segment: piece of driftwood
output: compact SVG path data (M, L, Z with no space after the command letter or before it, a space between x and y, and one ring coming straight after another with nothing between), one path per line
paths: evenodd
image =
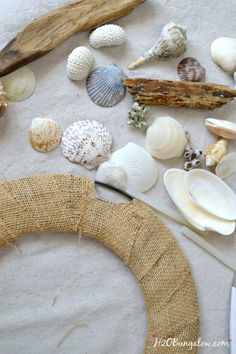
M226 86L217 84L210 84L198 82L155 80L139 78L128 78L124 79L124 83L135 100L142 104L151 105L164 105L178 107L183 107L205 109L209 109L209 110L217 108L231 101L236 95L236 91Z
M0 52L0 76L5 75L34 60L46 54L71 36L78 32L94 28L105 23L109 22L129 14L135 6L146 0L79 0L57 9L35 20L21 30L14 39L11 40Z

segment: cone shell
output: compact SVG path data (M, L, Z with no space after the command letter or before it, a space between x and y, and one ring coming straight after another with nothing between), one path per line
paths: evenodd
M107 160L110 156L110 150L112 143L112 137L110 133L100 122L94 121L83 120L74 123L67 128L63 134L61 147L63 155L71 161L82 165L88 169L92 169L96 167L103 162Z
M236 142L236 123L230 122L231 121L222 120L211 118L207 118L205 122L206 127L212 132L217 135L230 140L235 140Z
M220 139L217 143L210 145L206 150L205 154L206 162L206 166L208 166L208 167L217 165L222 158L226 155L227 151L227 140L225 139Z
M0 83L0 116L1 118L4 114L8 105L6 92L4 90L1 81Z
M184 58L178 65L178 69L177 67L178 74L181 80L185 81L189 81L198 82L203 80L205 76L205 70L202 66L196 59L191 57L186 57L188 58Z
M124 97L126 93L126 88L123 83L123 79L125 78L125 74L116 64L99 67L94 70L90 74L87 79L87 91L90 98L94 103L100 106L105 107L110 107L115 105L119 103Z
M55 121L51 119L47 118L35 118L32 122L29 134L30 142L33 148L38 151L41 152L46 152L50 151L54 149L59 145L61 138L61 130L58 123Z
M93 57L91 53L86 47L81 46L76 48L75 48L69 56L67 62L67 66L66 68L68 77L72 80L80 80L88 76L92 68L94 61Z
M92 32L89 38L90 45L95 48L106 47L108 47L116 45L120 45L124 43L126 38L124 30L119 26L117 25L112 24L109 24L99 27Z

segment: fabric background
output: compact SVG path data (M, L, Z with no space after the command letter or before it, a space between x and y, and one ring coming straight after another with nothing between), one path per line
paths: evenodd
M118 354L142 353L146 328L145 304L136 281L125 265L110 251L98 243L83 237L80 243L76 234L46 234L25 236L16 243L21 251L18 255L13 247L0 248L1 271L0 276L0 353L11 354L79 353ZM92 103L87 95L84 82L74 83L67 79L65 72L66 58L73 48L79 45L89 46L87 32L74 36L48 55L29 65L38 77L35 94L26 101L10 105L7 113L0 123L0 171L2 180L44 173L69 173L95 177L95 171L89 171L66 160L58 149L47 154L41 154L34 151L28 142L28 130L32 119L37 116L57 119L63 130L74 121L84 119L95 119L105 124L114 137L113 151L131 141L144 145L144 133L126 126L127 113L133 99L128 95L119 105L109 109L99 107ZM129 75L144 76L168 79L177 79L176 67L180 59L164 63L152 63L133 72L127 71L128 64L150 47L158 37L164 24L171 20L187 26L189 42L186 56L195 56L207 70L206 81L232 85L234 80L211 61L209 50L211 42L219 36L235 36L235 6L234 2L181 0L161 1L149 0L127 17L117 21L127 32L127 42L124 46L97 50L91 49L95 57L96 66L115 62ZM201 334L204 341L228 340L229 309L230 291L233 273L180 234L178 225L162 217L174 234L190 261L198 292L201 311ZM195 147L203 149L217 139L204 128L204 120L207 116L235 120L235 102L213 112L163 107L151 107L150 121L161 115L169 115L177 118L190 133ZM4 46L16 33L23 26L36 17L68 1L59 0L45 1L21 0L0 2L1 23L0 28L0 46ZM158 184L148 193L153 200L162 199L168 205L174 207L163 186L162 177L165 170L171 167L181 167L182 159L158 162L160 173ZM234 260L236 248L235 234L229 237L210 235L206 238ZM200 348L198 353L228 353L228 348ZM116 196L99 189L98 194L108 198L113 198L118 200ZM62 338L72 330L62 344ZM229 149L233 150L235 146L231 144ZM231 177L232 187L236 188Z

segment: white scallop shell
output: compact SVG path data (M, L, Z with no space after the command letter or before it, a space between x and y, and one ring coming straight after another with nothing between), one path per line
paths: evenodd
M189 171L185 176L185 184L191 198L194 204L214 215L227 220L236 220L236 194L232 191L230 187L218 177L212 173L205 170L199 169Z
M127 185L134 188L140 192L144 192L151 188L156 182L158 177L158 169L156 164L154 160L148 152L142 147L133 143L128 143L126 146L118 150L111 154L110 162L122 167L126 173L128 178Z
M79 163L88 169L92 169L96 167L103 162L107 160L110 156L110 150L112 143L112 137L110 133L100 122L94 121L83 120L74 123L67 128L63 134L61 147L64 156L68 158L72 162Z
M153 123L147 130L145 143L146 149L150 152L153 157L160 159L169 159L175 157L181 156L183 154L187 141L186 135L184 130L178 121L172 118L167 116L168 117L160 117L156 119Z
M108 24L97 28L90 34L89 41L91 46L95 48L106 47L117 45L120 45L124 43L126 39L126 36L124 31L120 26L112 24Z
M30 133L29 131L30 142L33 148L38 151L41 152L46 152L50 151L54 149L59 145L61 138L61 130L59 124L55 121L51 119L47 118L34 118L31 124Z
M66 68L68 77L72 80L80 80L88 76L91 70L94 63L94 60L91 52L85 47L81 46L76 48L75 48L68 57L67 62L67 66Z
M105 161L107 162L102 163L98 168L96 176L96 180L100 181L107 184L111 185L121 190L126 190L127 184L127 175L123 168L120 166L113 163L109 161Z
M168 193L178 209L190 224L202 231L215 231L221 234L225 235L229 235L233 233L235 229L235 222L233 221L225 220L209 213L193 203L186 187L185 182L185 176L190 173L182 170L176 169L170 169L165 172L164 177L164 183Z

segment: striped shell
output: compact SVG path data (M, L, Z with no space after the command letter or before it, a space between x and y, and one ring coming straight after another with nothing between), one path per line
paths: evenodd
M7 99L7 95L3 88L1 81L0 83L0 116L1 118L4 114L6 110L8 104Z
M99 67L91 72L87 79L87 91L90 98L94 103L100 106L105 107L110 107L115 105L119 103L124 97L126 93L126 88L123 83L123 79L125 78L125 75L121 69L115 64Z
M90 45L95 48L106 47L117 45L120 45L124 43L126 38L124 30L119 26L117 25L112 24L108 24L100 27L99 27L92 32L89 38Z
M179 76L182 81L189 81L198 82L203 80L205 76L205 70L202 66L196 59L191 57L187 57L182 60L178 65L177 71Z
M68 77L72 80L80 80L88 76L92 68L94 61L93 57L91 53L86 47L81 46L76 48L75 48L69 56L67 60L67 66L66 68Z
M96 167L103 162L107 160L110 156L110 150L112 143L112 137L109 131L100 123L96 121L83 120L74 123L67 128L63 134L61 147L63 155L71 161L82 165L88 169L92 169Z

